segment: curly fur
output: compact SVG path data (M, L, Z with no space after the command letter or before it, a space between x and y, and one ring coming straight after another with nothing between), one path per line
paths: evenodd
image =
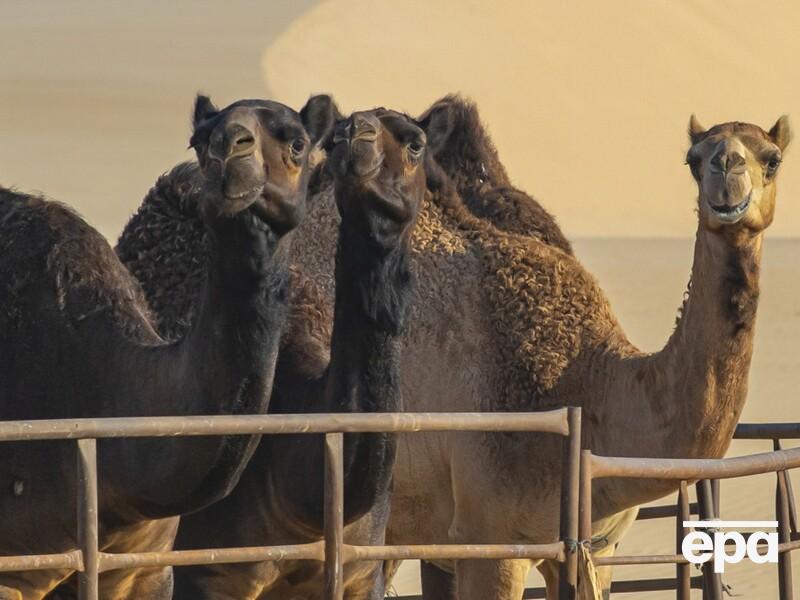
M123 231L115 250L132 275L140 282L156 317L156 325L160 334L168 340L179 340L186 334L194 320L207 273L210 245L207 230L197 209L201 182L197 163L183 163L159 178ZM185 252L186 248L191 248L193 252Z
M535 237L570 254L572 249L553 216L535 199L523 191L513 186L486 127L482 122L476 104L458 95L448 95L436 102L420 119L424 124L437 109L447 110L448 127L446 139L435 145L435 159L455 185L468 210L475 215L485 219L503 231Z
M151 326L151 313L138 282L126 270L103 237L72 209L61 203L0 188L0 303L5 309L5 316L18 319L23 317L21 299L26 297L25 288L46 272L52 279L60 308L71 322L81 321L91 314L107 309L125 334L142 341L154 342L159 341Z
M418 260L424 260L427 253L473 253L479 256L482 269L480 280L489 298L492 324L502 353L500 360L505 372L500 381L503 390L497 397L505 399L499 404L487 406L487 410L531 410L548 404L549 392L559 381L570 362L589 344L605 343L619 327L607 300L594 279L567 253L536 238L504 232L469 212L453 187L445 183L426 199L412 243ZM440 232L448 243L442 245Z

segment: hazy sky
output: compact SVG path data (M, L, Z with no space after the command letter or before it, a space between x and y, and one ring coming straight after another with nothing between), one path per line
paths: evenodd
M501 3L407 0L402 3L347 0L196 3L59 2L4 2L0 27L0 184L40 190L74 205L107 235L114 237L156 177L187 154L188 116L194 92L202 89L224 104L244 96L268 96L299 107L311 92L332 92L345 110L380 104L418 113L443 93L461 91L476 99L513 179L552 209L570 236L693 236L694 188L683 159L686 148L685 126L693 110L705 124L734 119L753 121L767 128L783 113L800 115L800 85L794 62L800 51L800 8L786 1L754 9L752 2L701 2L633 1L562 3L507 0ZM800 234L800 203L794 199L800 186L800 168L790 148L780 181L779 208L772 235Z

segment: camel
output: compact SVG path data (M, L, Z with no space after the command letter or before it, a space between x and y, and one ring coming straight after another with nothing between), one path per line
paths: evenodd
M554 217L538 202L521 189L514 187L500 159L494 144L481 118L476 104L456 94L450 94L436 101L417 119L427 134L429 148L437 162L454 184L466 207L475 215L485 219L502 231L533 236L572 255L571 244L563 234Z
M452 183L431 164L427 170L432 193L426 198L412 241L412 268L419 282L404 345L401 374L405 408L412 411L535 410L570 405L584 407L584 445L601 454L636 456L721 457L728 445L745 398L754 327L762 236L773 217L779 160L791 137L787 118L780 119L768 133L751 124L727 123L705 131L693 119L688 160L699 187L699 220L691 289L674 334L662 351L648 356L629 343L597 282L572 255L534 237L504 232L467 211ZM391 516L387 538L390 543L543 543L556 540L561 442L551 435L435 434L403 436L395 466ZM675 490L674 482L598 481L595 489L596 533L609 541L603 552L609 554L635 515L635 506ZM454 571L459 598L520 598L531 561L460 561L444 566ZM324 260L334 245L335 219L329 202L316 195L294 250L298 267L320 284L330 304L332 266ZM541 565L553 595L555 573L551 565Z
M402 341L401 384L406 411L486 411L537 410L569 405L584 407L584 445L601 454L634 456L714 457L725 453L744 402L754 331L762 237L773 218L778 167L791 136L787 118L781 118L768 133L753 125L729 122L706 131L693 118L690 129L692 146L686 158L699 187L697 236L691 288L675 331L662 351L645 355L628 341L597 282L569 252L531 236L504 232L468 211L451 181L431 159L425 163L429 189L411 240L411 270L417 277L407 330ZM554 436L530 434L428 433L401 437L398 447L387 541L391 543L548 543L558 538L561 441ZM310 202L308 218L300 225L293 260L299 271L319 285L318 311L332 310L334 257L339 219L333 200L322 183ZM594 486L595 533L608 541L601 553L610 554L634 516L637 505L675 490L674 482L600 480ZM531 561L483 561L441 563L455 574L459 599L519 599ZM541 564L552 598L556 573L551 564ZM236 517L249 523L259 518L258 511L245 506ZM282 352L292 348L293 339L282 340Z
M595 282L573 261L555 257L540 246L533 256L517 258L535 266L533 274L510 268L505 274L527 290L539 319L531 322L531 335L515 348L515 354L531 362L534 379L527 400L497 403L491 409L583 406L585 446L599 454L629 456L720 457L726 452L745 400L754 332L763 231L773 222L778 167L792 134L784 116L768 132L746 123L726 123L706 130L692 117L687 162L698 185L698 227L690 287L675 331L661 352L642 354L627 340ZM455 436L437 435L437 439L401 447L395 474L395 489L388 539L394 543L431 542L431 530L439 532L438 541L546 542L556 539L560 468L557 441L546 436L474 436L456 441ZM600 480L593 487L593 534L606 544L597 554L609 556L634 519L637 506L676 490L672 481ZM457 598L520 598L531 561L462 561L442 566L453 570ZM407 410L450 408L439 399L407 391ZM538 564L546 579L549 597L556 597L557 565ZM600 569L605 593L610 587L610 569ZM429 448L451 458L434 462ZM514 312L519 315L526 310L521 302ZM445 474L454 482L443 484ZM418 464L436 465L422 470Z
M182 164L158 181L149 194L150 201L169 202L196 190L202 214L201 226L211 241L211 267L199 290L197 318L183 339L169 344L156 334L150 311L137 281L131 276L103 237L76 213L60 203L0 188L0 415L6 420L57 418L263 413L270 395L282 326L287 314L288 260L293 230L303 216L308 176L308 151L330 112L330 97L313 97L305 111L309 135L299 114L279 103L243 101L218 111L204 95L195 102L193 145L200 165ZM98 449L100 550L111 552L170 550L177 527L176 515L198 509L225 496L235 486L258 441L257 435L220 437L101 440ZM76 548L76 464L73 446L64 442L0 443L0 480L9 492L0 496L0 513L11 516L0 525L0 552L6 555L59 553ZM101 578L101 598L171 598L171 569L107 572ZM68 569L0 573L0 599L40 599L72 574Z
M399 369L399 340L405 328L412 283L408 266L410 237L425 190L424 132L401 114L380 109L357 113L340 123L326 146L330 154L324 169L316 173L341 219L337 226L338 247L332 271L335 281L333 321L313 281L297 270L292 273L292 308L285 338L292 341L281 350L269 412L367 412L400 410ZM310 542L322 539L323 459L320 437L296 436L265 436L235 490L227 499L182 519L176 543L178 549ZM176 569L175 599L324 598L322 565L303 560L246 564L201 566ZM347 435L344 442L346 539L360 543L382 543L388 514L391 471L396 451L395 435ZM169 271L154 264L137 272L152 295L183 295L196 278L194 258L203 254L197 247L192 256L182 255L186 263ZM384 598L381 564L369 563L345 567L346 598ZM170 221L172 227L187 230L196 219L188 205L180 218L159 219L150 211L146 221L132 221L118 244L126 256L135 254L150 223ZM173 311L161 324L168 329L175 325Z

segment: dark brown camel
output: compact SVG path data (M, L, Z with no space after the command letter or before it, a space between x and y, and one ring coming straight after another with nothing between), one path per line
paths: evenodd
M567 405L583 406L586 442L597 452L614 455L719 457L727 447L746 395L757 301L761 240L774 215L777 170L790 137L788 122L781 118L768 133L753 125L729 122L706 131L693 122L689 162L700 189L697 239L691 291L675 333L661 352L644 354L628 341L597 282L572 255L533 236L506 233L467 211L453 185L432 165L426 169L432 193L426 197L412 240L411 269L419 275L403 347L401 377L406 411L493 411L541 409ZM411 436L398 447L388 539L392 543L546 543L557 539L556 514L560 489L560 441L549 435L428 434ZM297 267L321 286L327 307L332 303L332 254L336 236L335 207L323 193L310 202L309 218L301 225L294 251ZM595 531L610 538L609 553L624 533L638 504L660 497L675 488L663 482L599 482ZM453 564L460 598L519 599L531 561L458 561ZM552 565L540 565L553 589Z
M533 236L572 255L571 244L563 234L554 217L533 198L523 191L513 186L487 130L482 122L476 104L458 95L452 94L439 99L419 119L420 124L426 131L430 150L437 162L454 184L466 207L475 215L485 219L502 231Z
M308 174L307 154L332 105L327 97L312 98L306 111L312 140L297 113L275 102L243 101L220 111L201 95L195 104L193 143L201 165L181 165L158 181L148 198L168 203L196 190L211 251L208 275L198 288L198 317L181 341L166 343L155 333L148 307L138 285L102 237L74 212L59 203L2 189L0 195L0 417L14 419L264 413L271 390L281 329L286 315L290 234L304 213ZM258 441L255 436L115 440L98 443L101 551L169 550L174 538L178 515L219 500L233 488ZM61 442L0 444L0 513L7 516L0 526L0 553L8 555L64 552L76 546L76 479L74 446ZM171 597L171 570L152 570L108 572L100 579L103 599ZM69 570L50 570L0 574L0 599L39 599L70 575Z
M532 236L573 255L572 247L553 216L535 199L522 190L513 186L475 103L457 94L450 94L433 103L419 118L420 125L425 128L430 152L455 186L466 208L474 215L484 219L502 231ZM420 566L423 592L426 598L445 598L454 592L455 583L452 574L442 571L432 564L422 561ZM391 571L395 566L387 566Z
M329 146L328 175L318 174L326 183L326 199L335 200L340 216L335 265L335 296L332 341L330 337L331 318L320 291L298 271L293 273L292 315L287 336L293 340L281 352L270 412L361 412L401 410L399 383L399 337L404 329L411 287L408 260L410 237L425 190L423 132L402 115L382 109L353 115L340 123ZM321 538L323 486L321 439L304 436L265 437L232 496L195 514L184 517L175 545L179 548L299 543ZM175 598L322 598L324 586L320 565L305 561L195 567L176 570ZM345 522L357 521L347 528L347 538L362 543L381 543L388 513L388 489L395 452L394 435L349 435L345 437ZM347 598L383 598L384 589L380 565L372 563L349 567L344 571ZM168 296L170 291L158 286L173 281L155 267L143 271L145 289ZM136 231L147 231L147 222L132 222L123 234L119 247L131 251L142 238ZM183 228L194 219L189 208L174 225ZM185 263L191 271L197 263ZM335 192L329 186L332 176Z

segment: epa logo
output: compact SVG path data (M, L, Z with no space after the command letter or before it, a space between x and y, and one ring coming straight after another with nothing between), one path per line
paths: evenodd
M774 532L757 531L750 533L747 539L737 531L714 531L713 537L706 531L695 531L685 536L682 543L682 554L692 564L702 564L714 558L714 573L723 573L726 563L737 564L746 556L751 561L758 564L778 562L778 534ZM762 528L777 528L777 521L730 521L715 520L711 521L684 521L682 526L717 529ZM726 545L731 541L734 549L732 554L726 553ZM766 544L765 553L759 553L759 544Z

